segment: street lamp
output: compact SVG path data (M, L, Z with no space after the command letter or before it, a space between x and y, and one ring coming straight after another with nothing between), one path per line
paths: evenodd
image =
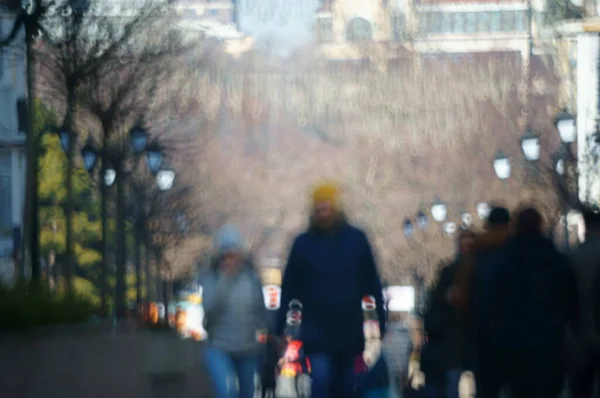
M477 211L478 217L482 220L486 220L491 210L490 206L486 203L485 202L481 202L477 204Z
M403 223L403 232L405 236L406 237L410 237L412 236L414 232L414 228L413 224L409 218L405 218L404 222Z
M156 178L158 188L162 191L166 191L172 188L175 178L175 172L171 167L166 167L158 171Z
M533 162L539 160L540 156L540 140L539 136L532 131L527 129L527 132L522 136L521 140L521 144L522 150L526 160Z
M432 205L431 209L431 213L434 220L439 223L444 222L447 216L447 206L443 203L439 197L438 196Z
M108 187L112 186L116 179L117 175L116 171L114 168L110 167L111 168L106 168L104 176L104 184Z
M91 138L89 138L84 146L81 150L81 154L83 161L85 169L90 172L94 169L97 159L97 152L94 146L93 147L93 142Z
M161 169L162 164L164 156L162 152L162 149L156 140L147 145L146 150L146 162L148 167L150 171L154 174L158 173Z
M457 228L456 223L452 222L447 222L443 224L443 231L447 236L451 236L455 233Z
M460 226L464 229L468 229L471 226L473 222L473 218L471 214L467 212L463 211L461 214L461 221L462 225Z
M564 144L568 144L572 143L576 140L577 136L575 119L572 115L565 111L561 111L557 116L555 121L557 129L559 133L561 140Z
M59 138L62 149L67 153L69 150L71 143L71 142L73 135L70 131L65 129L61 129L59 132Z
M146 130L139 124L138 124L132 128L130 132L130 143L133 154L138 154L142 153L146 149L148 142L148 134Z
M509 157L505 155L502 151L498 151L494 159L493 164L495 172L498 178L502 180L505 180L509 178L511 173L511 166Z
M556 152L553 157L554 163L554 170L558 176L564 176L565 171L566 169L565 165L565 161L567 157L567 152L564 146Z
M428 222L428 218L426 214L422 211L419 211L416 216L416 219L418 228L422 230L426 228Z

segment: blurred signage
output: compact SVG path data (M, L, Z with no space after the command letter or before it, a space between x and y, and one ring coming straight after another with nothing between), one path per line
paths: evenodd
M280 308L281 294L281 288L276 285L267 285L263 287L263 292L265 303L266 308L270 310L276 310Z
M388 311L395 312L410 312L414 310L415 306L415 290L413 286L390 286L385 289L384 295L387 299L387 307Z

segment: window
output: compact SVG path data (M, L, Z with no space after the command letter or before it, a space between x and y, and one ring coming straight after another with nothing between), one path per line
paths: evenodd
M419 17L419 27L420 32L423 36L430 32L429 31L429 19L430 13L424 12L426 13L421 13Z
M347 32L346 36L348 41L368 41L372 40L372 28L370 23L366 20L362 18L355 18L348 23L347 28Z
M331 16L326 18L319 18L316 25L317 31L316 33L318 42L329 42L333 41L333 26Z
M497 11L493 11L495 12L490 12L490 32L500 32L502 28L502 16L501 12Z
M479 12L477 16L477 31L480 32L489 32L491 27L490 25L491 19L491 13L489 12Z
M514 15L515 23L515 31L520 32L527 32L528 30L529 23L528 18L528 12L526 11L515 11L515 17Z
M440 27L439 31L442 33L448 33L452 32L453 22L452 14L450 13L441 13L440 16L441 21L440 22Z
M477 14L473 12L467 12L465 18L465 31L468 33L472 33L476 32L477 28Z
M391 36L394 41L400 41L404 40L406 31L406 18L404 14L396 14L391 16Z
M506 32L513 32L514 30L514 15L513 11L503 11L502 14L502 20L501 31Z
M465 28L466 22L465 13L460 12L456 12L453 19L454 21L453 32L456 33L463 33L465 32Z
M428 33L442 33L441 26L442 13L436 12L431 12L429 17L428 28Z

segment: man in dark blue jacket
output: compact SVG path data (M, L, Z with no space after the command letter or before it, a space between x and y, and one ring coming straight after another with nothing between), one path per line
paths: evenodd
M313 211L309 230L297 237L293 244L283 279L281 307L278 322L278 334L283 334L289 302L295 299L303 304L300 338L310 361L312 381L312 398L349 398L354 396L357 387L354 372L355 361L363 353L364 345L362 299L365 295L375 296L382 337L385 330L385 317L381 284L371 247L366 234L346 221L341 210L340 191L334 184L325 184L316 188L313 194Z

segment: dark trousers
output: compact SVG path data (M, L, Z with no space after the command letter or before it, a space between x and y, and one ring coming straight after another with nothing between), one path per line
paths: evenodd
M355 356L337 355L320 353L309 355L311 365L311 371L312 385L311 383L312 398L352 398L356 396L356 379L354 375L354 366Z
M600 375L600 351L596 350L590 354L584 368L573 377L572 390L572 398L591 398L594 388L594 383L598 375Z
M497 398L499 393L503 386L509 386L512 398L555 398L562 390L565 374L559 351L550 349L503 349L490 351L481 357L475 374L477 394L477 398Z

